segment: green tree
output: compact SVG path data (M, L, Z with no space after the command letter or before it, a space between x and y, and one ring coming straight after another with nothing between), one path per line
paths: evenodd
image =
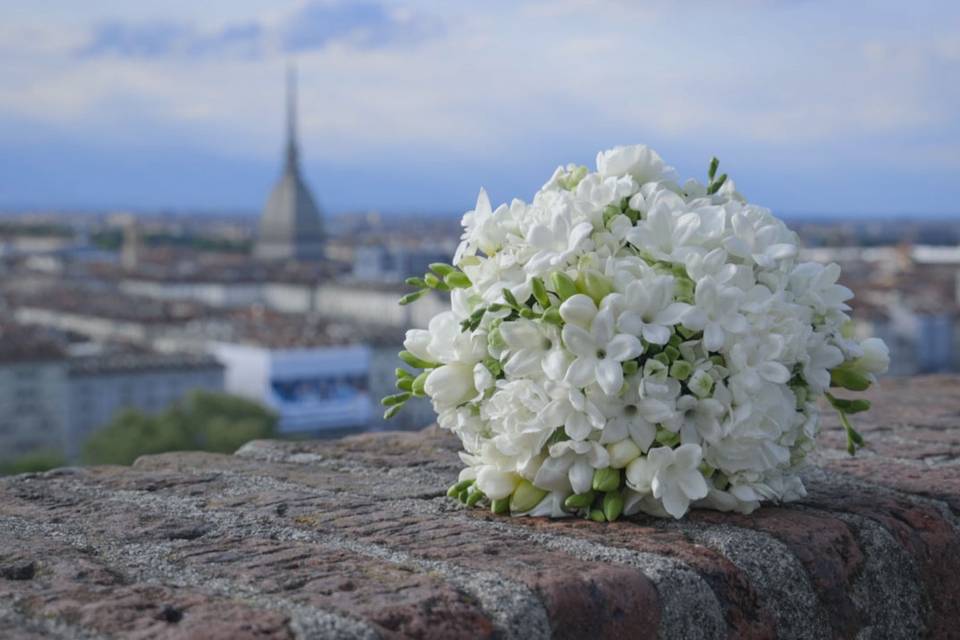
M251 439L266 438L274 435L277 419L275 415L258 403L232 395L199 391L189 395L179 404L158 415L148 415L136 410L126 410L119 413L109 424L93 433L84 444L83 460L91 464L129 464L142 455L169 451L198 450L231 453Z
M22 473L37 472L47 471L65 465L66 461L62 454L56 451L40 449L27 453L16 458L0 463L0 475L14 475Z

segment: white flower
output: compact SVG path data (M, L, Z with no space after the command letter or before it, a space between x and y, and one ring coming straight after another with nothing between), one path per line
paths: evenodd
M679 177L674 168L666 165L656 151L644 145L632 145L630 146L619 146L607 151L598 153L596 163L598 172L602 177L630 175L640 184L665 180L677 183Z
M614 397L606 394L597 386L590 386L587 397L599 408L606 421L599 441L604 444L617 443L629 438L641 451L647 451L653 442L656 434L655 421L671 414L672 409L660 400L640 397L640 385L635 379L629 379L622 395ZM647 416L653 418L654 422L648 421Z
M508 348L508 356L502 367L508 375L517 377L532 376L538 376L543 369L547 356L560 342L559 331L555 326L522 318L502 323L499 327L500 334Z
M673 326L679 323L691 309L689 304L674 302L674 278L670 276L654 276L644 280L637 280L629 284L623 297L623 311L618 315L617 325L620 330L636 336L641 336L651 344L663 345L668 342L673 332Z
M699 398L689 395L684 395L678 399L676 405L678 411L682 413L682 424L680 431L682 443L700 444L701 440L708 442L715 442L719 440L722 434L722 428L720 420L727 411L727 407L716 398Z
M678 215L667 205L659 201L651 209L646 218L626 234L626 240L642 251L656 259L671 262L684 262L689 254L697 251L696 247L689 246L688 242L700 226L700 217L694 213L685 213Z
M520 476L512 471L504 471L492 466L486 465L479 468L476 474L476 482L479 489L483 491L486 496L491 499L500 499L508 497L512 494L520 480Z
M786 384L790 379L790 372L778 359L782 353L784 341L781 335L772 334L762 337L755 337L748 341L744 341L734 344L729 353L728 364L734 374L732 380L752 391L758 391L765 381L777 384Z
M564 380L575 387L584 387L595 380L607 394L615 394L623 384L623 372L621 363L639 356L643 350L641 342L636 336L623 333L616 334L613 310L606 308L596 313L590 322L588 330L571 323L563 327L562 338L568 350L576 356L569 368ZM592 304L588 297L583 296L588 301Z
M685 444L675 449L664 447L657 447L649 451L646 457L637 458L626 468L627 486L639 493L650 493L661 502L667 513L678 519L685 515L691 501L702 499L708 495L707 484L698 468L702 458L701 448L694 444Z
M779 261L794 257L797 252L797 246L790 232L764 209L748 206L744 210L734 214L731 218L733 235L727 238L725 247L731 255L752 260L761 268L774 268Z
M582 391L562 383L550 383L547 388L551 398L550 403L544 408L541 418L548 426L562 426L569 437L574 440L585 440L596 429L603 429L606 422L601 411L592 400L588 399Z
M506 224L507 220L514 212L504 205L493 211L486 191L481 188L474 210L465 214L462 221L464 231L461 243L456 252L454 259L454 264L460 264L464 257L474 256L479 249L488 256L494 255L500 248L510 229L510 225Z
M854 366L863 371L874 374L880 373L884 373L888 370L890 362L889 350L884 342L877 338L868 338L861 343L864 355L854 362Z
M427 377L424 386L424 390L439 407L449 407L458 405L476 396L477 391L474 385L474 377L473 366L469 364L458 363L456 364L444 365L432 370Z
M595 442L570 440L553 444L549 450L549 457L544 460L533 482L538 487L552 491L563 491L572 489L575 494L585 493L591 489L594 470L607 467L609 463L609 456L605 448Z
M845 360L840 349L829 343L823 334L811 333L804 353L800 359L803 365L803 376L809 385L818 391L826 390L830 385L830 370L839 365Z
M847 287L837 284L840 273L840 267L834 263L826 266L815 263L802 263L794 268L790 275L789 285L795 296L798 303L808 306L817 314L825 316L833 312L849 310L849 306L844 303L853 297L853 293Z
M683 316L683 324L690 329L704 332L703 340L705 348L709 351L719 351L726 344L728 334L739 334L745 332L747 328L746 318L738 311L744 293L737 288L720 285L712 276L705 276L696 283L693 308Z
M533 225L527 232L526 241L535 252L529 259L526 265L527 272L534 275L540 274L550 269L564 266L577 253L593 231L593 225L588 221L573 222L570 210L553 211L549 219Z

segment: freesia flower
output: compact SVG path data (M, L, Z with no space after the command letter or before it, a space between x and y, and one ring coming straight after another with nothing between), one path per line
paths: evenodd
M591 320L587 330L575 324L567 324L562 331L562 339L568 350L576 356L566 374L565 381L576 387L584 387L595 380L606 393L613 394L623 385L623 374L621 363L639 356L643 350L642 344L637 336L624 333L615 333L615 322L612 310L608 308L597 312Z
M627 486L640 493L650 493L662 502L664 509L677 520L685 514L691 501L706 497L708 493L707 484L698 468L702 458L701 448L695 444L684 444L675 449L664 447L652 448L645 457L637 458L626 468Z

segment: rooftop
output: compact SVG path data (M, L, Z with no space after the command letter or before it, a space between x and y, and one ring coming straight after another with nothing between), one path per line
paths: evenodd
M50 332L40 328L21 325L8 320L0 321L0 364L6 364L24 362L38 362L63 359L66 355L65 344Z
M52 286L35 292L7 294L11 305L18 308L37 308L78 315L93 316L110 320L160 324L184 322L193 318L215 316L219 311L194 301L165 301L142 296L135 296L108 288Z
M205 354L123 351L123 352L77 357L70 359L69 371L72 376L97 375L109 373L136 373L152 371L169 371L207 369L222 369L223 365L215 358Z

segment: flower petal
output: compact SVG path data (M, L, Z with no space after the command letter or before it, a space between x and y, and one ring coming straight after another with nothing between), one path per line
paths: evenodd
M588 327L597 313L597 307L591 298L584 294L575 294L562 303L559 309L560 316L565 322L570 323L584 327Z
M608 358L621 362L635 358L643 353L643 346L640 340L636 336L625 334L618 334L608 343L605 350Z
M614 395L618 393L623 383L623 372L620 363L609 358L598 361L596 368L597 381L602 390L609 395Z
M595 358L588 358L578 357L570 366L565 376L564 380L569 384L576 387L582 387L587 386L593 380L598 360Z
M591 358L596 357L598 347L591 334L582 328L573 324L569 324L564 326L562 333L563 344L574 354L581 357L587 357Z

